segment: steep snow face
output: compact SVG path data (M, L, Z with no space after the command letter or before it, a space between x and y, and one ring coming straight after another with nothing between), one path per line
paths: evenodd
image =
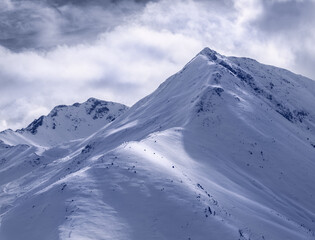
M100 131L91 138L82 143L94 145L94 152L101 153L99 146L115 147L122 141L128 142L132 140L143 141L150 134L180 127L181 141L178 145L169 140L169 144L177 151L178 157L184 151L191 161L200 167L191 171L191 164L187 164L185 159L181 163L185 174L195 178L195 184L199 184L216 196L216 198L234 218L225 221L234 221L232 225L241 230L242 234L254 239L268 238L275 239L312 238L315 218L314 198L315 188L313 184L315 178L312 173L315 169L315 149L314 122L315 110L312 105L315 100L315 85L313 81L285 70L261 64L253 60L244 58L225 57L209 49L205 49L178 73L168 79L156 91L133 106L123 119ZM178 161L175 154L170 162Z
M261 122L267 125L273 120L288 127L290 133L293 129L300 129L309 135L308 146L313 146L315 141L311 137L315 131L314 126L315 110L311 104L315 97L315 86L314 81L279 68L261 64L251 59L243 58L225 57L207 48L202 51L179 72L168 79L154 92L134 105L120 121L116 121L113 125L100 131L95 135L95 139L99 136L101 141L115 137L123 132L125 137L137 135L139 139L150 133L174 127L184 127L190 124L201 115L205 117L204 121L209 121L209 117L216 118L218 123L220 117L216 111L222 111L222 113L232 113L231 117L245 122L252 121L247 127L252 128ZM256 110L263 116L268 118L261 121L254 121L253 116L256 116Z
M15 145L23 143L31 145L44 146L52 146L57 144L87 137L107 124L110 123L125 112L129 108L124 105L117 103L103 101L93 98L91 98L82 104L76 103L71 106L61 105L56 107L46 116L42 116L34 121L25 128L15 131L7 130L0 133L0 139L8 144Z
M253 60L245 58L225 57L206 47L179 72L168 79L154 92L134 105L120 117L81 140L55 145L39 153L34 146L20 145L14 147L0 142L0 220L0 238L5 240L18 239L221 239L315 239L315 189L314 185L315 179L315 110L313 106L315 99L315 82L285 70L261 64ZM32 135L33 124L21 131ZM41 128L33 135L40 134Z

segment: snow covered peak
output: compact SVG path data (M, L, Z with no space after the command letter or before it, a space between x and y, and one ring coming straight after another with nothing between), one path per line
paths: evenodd
M201 51L200 51L198 55L202 55L208 57L209 60L217 60L217 55L220 55L217 52L207 47L206 47Z
M22 143L48 146L57 144L63 142L86 137L98 130L102 127L111 122L124 113L129 108L124 105L117 103L103 101L95 98L91 98L83 103L76 103L70 106L62 105L57 106L46 116L42 116L31 123L25 128L15 131L5 131L0 134L0 139L10 144L16 145Z
M111 126L100 131L96 136L102 138L109 135L113 126L126 131L126 137L129 131L136 131L144 136L151 132L164 130L173 127L185 127L192 124L196 121L209 122L217 122L215 119L223 116L233 118L237 116L238 120L245 121L243 117L249 115L251 119L255 119L259 111L265 122L277 121L281 125L286 126L292 124L303 131L315 132L315 127L311 122L315 120L315 111L312 105L313 99L315 103L315 84L311 80L283 69L262 64L254 60L246 58L226 57L206 47L180 71L169 78L159 86L157 90L134 105L121 121L116 122Z
M301 239L314 240L315 207L314 203L315 189L315 163L314 159L315 143L315 83L311 80L282 69L261 64L254 60L246 58L226 57L206 47L180 71L161 84L157 90L134 105L127 111L125 106L92 98L82 104L76 103L71 106L57 106L46 116L42 116L24 129L15 132L10 130L0 133L0 239L95 239L135 239L139 240L150 239L285 239L292 240ZM21 145L11 146L6 144L10 142L27 143L34 146ZM45 146L45 151L38 151L37 146Z

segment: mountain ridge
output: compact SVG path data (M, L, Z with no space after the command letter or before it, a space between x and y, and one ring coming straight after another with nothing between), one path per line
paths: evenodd
M6 240L25 238L34 240L47 239L232 239L314 239L315 208L313 204L315 195L314 181L315 161L314 157L315 127L313 103L315 99L315 83L308 79L285 70L262 64L246 58L226 57L212 50L205 48L180 71L161 84L158 89L138 102L109 124L104 125L88 136L79 140L52 146L39 152L36 146L16 146L0 145L0 170L1 210L0 238Z
M32 142L41 142L45 144L45 139L38 140L35 138L51 138L51 142L46 142L48 146L57 144L64 141L68 141L86 137L105 125L115 120L115 118L123 114L128 108L128 107L122 104L101 100L94 98L89 98L86 102L80 103L75 103L71 105L59 105L53 108L46 116L42 116L32 122L26 127L15 131L11 130L5 130L0 133L0 139L12 144L24 143L32 144ZM68 135L62 132L69 132ZM26 141L22 139L26 137ZM61 139L58 135L62 136ZM44 134L50 134L47 136ZM45 135L43 136L37 136L39 135ZM27 141L28 138L31 141Z

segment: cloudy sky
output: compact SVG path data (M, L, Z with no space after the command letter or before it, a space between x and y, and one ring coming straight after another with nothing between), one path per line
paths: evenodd
M176 72L202 49L207 46L225 55L242 56L254 58L261 62L282 67L315 79L315 1L309 0L150 0L0 0L0 131L9 128L14 129L24 127L34 119L49 112L55 105L83 102L90 97L119 102L130 105L151 92L170 75Z

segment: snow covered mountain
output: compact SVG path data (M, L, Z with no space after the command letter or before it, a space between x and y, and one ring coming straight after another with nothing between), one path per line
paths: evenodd
M80 134L76 134L74 123L63 116L72 115L76 106L70 107L54 116L54 110L37 125L38 119L24 129L17 131L11 141L7 132L0 134L0 189L0 240L33 239L190 239L315 239L315 107L315 82L286 70L261 64L254 60L245 58L225 57L206 47L179 72L168 79L154 92L127 110L124 106L115 104L107 122L94 125L94 114L78 125Z
M40 146L51 146L60 143L83 138L88 136L114 120L126 111L128 107L118 103L102 101L94 98L91 98L82 104L76 103L71 106L61 105L56 107L46 116L42 116L31 123L25 128L16 131L8 130L0 132L0 140L12 145L23 144L22 143Z

